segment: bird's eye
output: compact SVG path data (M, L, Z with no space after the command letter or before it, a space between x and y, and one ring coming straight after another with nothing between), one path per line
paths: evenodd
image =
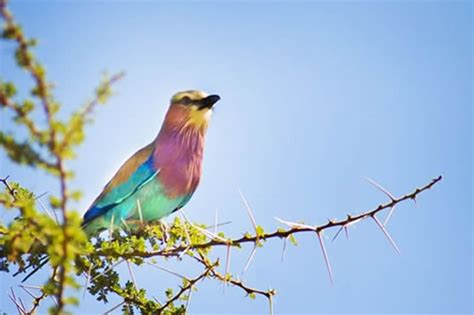
M185 96L181 99L181 103L184 105L188 105L193 101L189 98L191 97Z

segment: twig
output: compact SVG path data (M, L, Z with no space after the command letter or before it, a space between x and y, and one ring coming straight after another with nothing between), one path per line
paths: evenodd
M10 176L9 175L4 178L1 178L0 180L6 188L7 190L14 200L16 200L16 191L9 185L8 180Z
M211 271L218 263L218 261L210 266L201 274L195 278L191 279L189 279L187 284L185 286L181 287L180 291L171 298L163 305L159 308L158 313L160 313L166 309L166 308L177 300L187 291L191 289L198 282L202 279L208 276Z
M247 295L252 294L256 294L264 296L267 298L275 294L275 290L271 289L267 291L262 290L253 288L248 286L242 281L238 279L233 278L218 272L215 268L211 268L210 276L223 282L227 282L232 285L240 288L245 291ZM208 268L211 266L210 262L205 258L201 257L201 258L194 256L193 258L201 263Z

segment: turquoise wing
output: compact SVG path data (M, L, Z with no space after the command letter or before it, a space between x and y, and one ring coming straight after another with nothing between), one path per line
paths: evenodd
M84 215L83 225L86 225L93 220L105 214L111 209L123 202L139 190L145 185L156 177L160 170L153 169L152 157L153 145L151 144L138 151L130 158L126 161L115 175L104 188L102 192L96 199Z

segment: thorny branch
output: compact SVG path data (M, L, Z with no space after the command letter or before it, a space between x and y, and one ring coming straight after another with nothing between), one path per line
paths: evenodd
M235 286L239 287L246 292L247 295L256 294L264 296L269 299L276 294L276 290L272 289L266 291L250 287L245 284L242 280L236 279L227 275L225 275L219 272L213 267L211 266L209 261L203 257L193 257L199 262L208 268L212 267L211 269L210 276L217 279L222 282L227 282Z
M160 313L163 311L170 305L176 301L189 290L192 290L193 286L198 282L209 275L210 272L218 265L218 261L217 261L213 264L211 264L207 265L205 271L196 277L192 279L187 279L187 284L181 288L178 292L163 305L162 305L158 311Z
M205 243L198 244L194 244L190 247L194 250L220 246L235 246L246 243L254 243L260 240L265 240L275 238L286 238L291 235L306 232L320 233L328 229L335 227L348 227L365 219L374 217L380 212L386 209L390 209L396 205L407 200L415 200L419 194L429 189L443 179L441 175L425 185L416 189L412 192L390 201L384 204L380 204L376 208L353 215L348 214L346 219L336 220L330 220L325 224L317 226L313 226L299 223L280 220L290 227L288 230L282 229L269 233L249 235L248 234L236 239L224 239L218 236ZM155 251L135 251L123 254L123 258L141 257L144 258L158 256L170 257L173 256L179 256L181 252L190 248L187 245L181 245L176 247L164 249L160 249ZM107 254L99 252L99 255L105 255ZM212 233L207 232L207 236Z
M141 251L135 250L120 254L121 259L132 259L137 257L144 258L149 258L158 256L165 257L175 257L180 258L185 254L203 265L205 269L203 273L195 279L199 279L208 276L224 283L228 284L241 288L245 293L253 298L257 295L263 296L268 299L270 306L270 312L272 312L273 306L272 302L273 297L276 293L274 289L267 290L267 291L250 287L241 280L228 273L230 261L229 249L233 246L238 246L245 243L254 243L254 249L251 254L244 270L248 268L249 261L252 259L259 241L275 238L281 238L286 241L289 237L297 233L310 232L317 234L331 281L332 283L332 272L322 235L323 231L336 227L341 227L335 236L343 229L347 229L348 227L361 221L370 218L376 223L398 252L398 248L384 225L381 224L376 215L383 210L390 209L404 201L410 200L414 200L423 192L430 189L442 179L441 175L423 186L416 189L412 192L397 198L391 197L389 203L381 204L373 209L362 212L356 215L347 215L346 219L338 220L330 220L325 224L316 226L276 219L290 228L286 230L280 229L274 232L266 233L259 231L259 227L256 223L250 207L245 199L241 194L252 224L255 230L255 235L247 234L240 238L232 239L225 238L194 225L186 219L187 223L211 240L207 242L203 243L192 244L188 242L175 247L153 251ZM213 265L202 251L217 246L227 246L228 251L226 265L224 274L216 270L217 262ZM159 268L188 281L189 285L182 287L178 294L173 299L174 302L187 291L191 290L195 282L185 277L163 268ZM98 256L107 256L107 254L99 251ZM160 311L165 309L163 306Z

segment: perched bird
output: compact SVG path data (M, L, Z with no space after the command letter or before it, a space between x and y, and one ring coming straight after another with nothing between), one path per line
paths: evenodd
M217 95L209 95L201 91L183 91L174 95L160 131L155 139L149 144L139 150L126 161L108 183L84 215L83 226L88 235L93 235L105 229L130 228L136 226L137 222L149 222L158 220L180 209L190 200L200 181L205 136L213 106L221 98Z
M154 140L131 156L118 170L89 208L84 215L82 225L87 235L92 236L97 234L104 230L113 230L129 228L136 228L138 224L144 224L161 219L182 208L192 197L200 181L205 136L214 104L221 99L218 95L209 95L201 91L190 90L177 93L173 96L160 131ZM37 267L21 281L25 281L48 262L46 257Z

